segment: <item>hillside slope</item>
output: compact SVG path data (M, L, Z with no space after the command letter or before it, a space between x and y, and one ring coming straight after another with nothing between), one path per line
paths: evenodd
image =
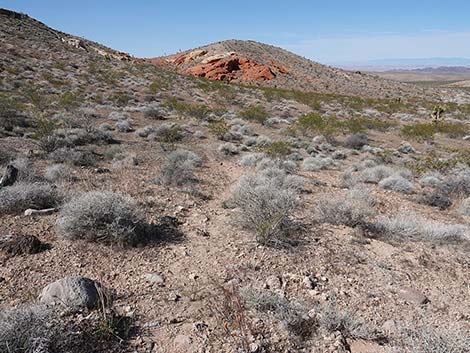
M383 79L373 75L360 72L351 72L322 65L280 48L273 46L252 41L229 40L204 46L178 54L150 60L155 64L174 68L180 73L203 77L213 80L224 80L239 83L260 85L306 91L315 91L371 97L391 98L396 97L403 98L422 94L423 90L414 86ZM436 92L429 90L426 94L434 96Z
M140 60L123 58L116 52L92 42L56 31L26 16L0 10L0 298L0 352L83 353L183 353L236 352L354 353L439 352L468 353L470 338L469 263L470 239L470 155L468 147L470 105L444 102L444 125L428 122L436 102L423 99L379 99L228 84L180 75ZM449 89L449 100L455 100L456 91Z

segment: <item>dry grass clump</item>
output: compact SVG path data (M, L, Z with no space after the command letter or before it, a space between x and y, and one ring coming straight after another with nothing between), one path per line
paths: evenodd
M246 174L242 176L234 189L232 197L233 203L239 210L239 221L248 230L253 231L256 235L256 240L262 244L269 245L282 243L288 233L289 227L289 218L298 202L298 195L303 183L298 177L287 174L284 170L272 168L268 168L259 174Z
M313 333L313 327L314 321L309 317L307 309L301 304L290 301L283 296L273 292L267 291L262 291L251 289L246 289L241 292L242 296L245 301L248 308L256 310L260 312L273 314L275 318L281 322L290 332L300 336L306 336Z
M24 212L28 208L37 209L42 209L55 207L60 203L60 198L55 188L51 184L38 182L33 183L19 182L17 184L0 189L0 214Z
M438 209L443 210L447 209L451 207L453 203L452 199L447 195L438 190L434 190L429 193L426 193L422 195L418 198L418 202L419 202L426 205L438 208Z
M115 126L118 131L121 132L126 133L124 132L129 132L133 131L131 124L128 120L121 120L117 122L116 122Z
M396 352L403 353L468 353L470 345L470 333L442 327L434 328L427 324L427 326L402 330L401 335L400 349Z
M339 309L333 299L325 306L327 307L321 308L319 321L320 325L330 332L341 332L343 338L360 339L372 341L377 339L378 337L377 333L370 329L363 320L362 320L353 312Z
M169 154L163 166L160 176L155 181L155 182L166 185L183 185L193 183L197 181L197 179L194 173L195 169L202 165L202 159L193 152L185 150L176 150Z
M411 182L399 175L396 174L381 180L378 185L382 188L388 190L390 190L406 194L411 194L414 190L414 186Z
M369 143L369 139L366 133L357 133L352 135L351 135L345 140L344 145L346 147L352 149L360 150L361 148Z
M470 197L463 199L459 206L458 211L458 213L464 216L470 216Z
M377 201L365 190L361 189L354 189L344 193L332 194L325 194L318 197L315 205L314 216L318 222L327 223L335 225L344 225L350 227L354 227L367 224L376 213L373 207Z
M99 242L107 244L128 245L132 246L140 243L146 234L148 224L145 221L135 201L129 197L117 193L106 191L94 191L84 193L73 198L61 208L59 217L56 224L58 232L63 238L73 240L83 240L91 242Z
M218 150L221 153L226 156L234 155L239 153L239 149L235 144L227 142L228 143L226 143L219 145Z
M374 234L379 238L395 240L421 241L430 242L452 242L466 240L470 240L470 227L460 224L446 224L436 221L427 219L419 215L408 212L402 212L395 216L391 217L384 216L377 219L372 226Z
M362 171L360 175L361 180L367 183L378 183L382 180L395 174L395 170L392 168L387 166L381 165L377 165L379 166L375 166L362 170Z
M10 310L5 310L0 312L0 352L9 353L49 353L53 345L54 340L57 333L51 322L52 315L50 311L43 307L21 307Z
M73 179L73 172L71 167L65 164L54 164L54 165L47 167L44 175L45 179L51 182L66 181L72 181Z
M308 157L303 161L302 168L305 171L319 171L325 169L329 167L334 166L335 163L333 159L329 157Z
M30 159L26 158L18 158L12 162L12 164L18 171L17 179L20 181L27 182L35 182L40 180L39 174L34 164Z

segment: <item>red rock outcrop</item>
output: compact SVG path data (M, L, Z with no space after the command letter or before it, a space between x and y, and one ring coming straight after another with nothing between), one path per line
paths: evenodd
M202 64L191 67L186 70L185 73L198 77L203 77L212 80L225 80L230 81L234 80L245 81L268 81L274 79L276 76L270 67L245 58L231 57L227 58L214 60L206 64Z

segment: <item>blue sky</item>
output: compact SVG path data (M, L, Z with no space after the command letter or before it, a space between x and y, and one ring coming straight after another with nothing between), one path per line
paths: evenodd
M251 39L279 46L324 63L333 63L391 58L442 57L470 57L470 1L375 0L283 1L232 1L220 0L216 1L84 0L79 1L53 0L0 0L0 6L28 14L54 28L93 40L140 57L151 57L168 54L225 39Z

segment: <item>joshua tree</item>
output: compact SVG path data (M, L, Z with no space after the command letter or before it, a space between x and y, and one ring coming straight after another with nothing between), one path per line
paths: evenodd
M437 125L438 123L442 121L442 115L443 115L445 111L441 105L435 105L431 114L431 118L433 123Z

